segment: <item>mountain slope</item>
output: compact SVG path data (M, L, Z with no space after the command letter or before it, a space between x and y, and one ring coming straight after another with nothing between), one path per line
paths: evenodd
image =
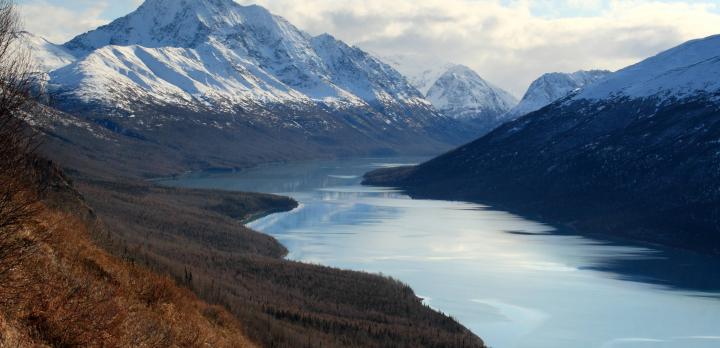
M153 273L143 265L114 257L96 244L97 239L107 235L103 224L71 182L55 164L28 152L18 152L16 148L4 151L5 156L12 151L26 160L27 166L16 170L10 177L5 169L2 178L4 201L2 236L2 255L0 265L0 345L18 347L125 346L178 346L255 347L241 322L221 307L207 304L166 276Z
M313 37L259 6L242 6L230 0L172 1L168 0L148 0L132 13L97 29L81 35L61 46L43 46L36 49L36 56L52 56L58 64L49 65L49 86L54 97L54 106L137 142L142 141L162 155L177 160L175 167L194 170L212 167L223 161L222 167L240 167L264 161L338 156L404 153L437 153L469 139L473 135L456 121L437 112L427 100L394 69L355 47L351 47L327 34ZM121 151L138 158L132 146ZM104 146L92 141L81 145L87 147Z
M499 128L485 137L417 167L375 172L368 175L367 183L401 185L416 195L488 202L554 222L566 224L581 232L610 234L712 253L720 253L720 167L720 88L717 82L720 71L720 36L713 36L684 44L622 70L579 92Z
M606 77L612 73L604 70L591 70L589 71L578 71L574 73L551 73L545 74L532 82L523 98L506 116L509 120L517 118L546 106L557 100L565 97L577 90L589 85Z
M449 69L441 75L428 91L426 97L434 106L444 114L448 116L473 126L477 131L478 135L484 134L503 123L505 119L501 116L517 104L516 98L509 93L487 82L471 69L462 65L456 65Z

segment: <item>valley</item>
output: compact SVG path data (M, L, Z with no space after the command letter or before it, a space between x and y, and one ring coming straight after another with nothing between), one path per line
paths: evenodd
M145 0L129 4L119 1L82 14L74 0L42 2L47 18L79 17L49 30L30 14L39 0L0 0L0 348L7 347L435 347L570 348L717 347L719 341L720 279L720 37L699 29L715 13L702 6L676 7L676 2L629 10L619 3L597 11L544 12L532 2L404 2L377 5L371 0L297 5L235 0ZM705 11L695 26L676 24L689 11ZM656 13L666 13L664 24L632 19Z
M274 237L288 248L290 260L383 274L407 282L427 305L455 318L494 347L525 348L603 347L618 344L633 347L631 337L642 337L653 340L659 347L714 347L718 342L710 337L718 334L715 323L719 320L720 264L716 258L618 239L589 238L492 207L471 203L437 200L413 199L394 188L361 186L362 174L371 169L419 162L426 159L401 157L306 161L264 166L237 173L198 173L162 182L177 187L215 189L226 191L254 190L293 197L301 206L292 211L274 214L250 223L250 227Z

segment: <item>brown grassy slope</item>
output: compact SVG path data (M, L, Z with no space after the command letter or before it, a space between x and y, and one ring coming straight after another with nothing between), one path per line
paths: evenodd
M4 276L0 285L0 347L50 346L54 347L99 346L130 347L197 347L201 346L244 347L254 346L243 334L241 324L221 307L209 305L201 301L190 291L180 288L169 278L152 273L143 266L119 260L100 248L92 241L89 228L93 221L92 214L78 198L55 169L41 175L41 181L48 180L49 192L45 197L49 204L40 204L36 218L37 224L29 225L23 233L23 238L37 245L37 251ZM41 161L44 170L53 167ZM56 210L52 206L63 206L65 211Z
M294 202L268 195L154 187L146 183L125 183L120 185L105 181L77 180L77 185L105 224L105 228L116 238L111 249L123 256L169 274L210 302L223 305L239 318L247 335L262 346L273 347L483 347L482 341L453 320L425 306L409 287L396 281L379 276L287 261L280 258L285 250L273 239L249 230L234 218L294 207Z

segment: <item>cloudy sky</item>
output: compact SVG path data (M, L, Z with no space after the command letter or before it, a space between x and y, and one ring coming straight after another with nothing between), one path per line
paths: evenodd
M401 55L409 62L420 66L451 62L465 64L476 70L481 76L519 96L523 94L529 83L544 72L599 68L615 70L657 53L687 40L720 33L720 0L680 1L672 0L330 0L237 0L242 4L260 4L312 34L329 33L345 41L380 55ZM129 12L138 6L143 0L19 0L28 30L59 43Z

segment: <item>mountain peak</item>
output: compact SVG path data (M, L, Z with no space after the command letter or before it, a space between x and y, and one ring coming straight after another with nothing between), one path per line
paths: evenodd
M135 11L141 13L147 12L156 18L161 19L160 23L165 24L169 21L176 21L179 15L187 17L189 16L196 17L204 23L211 26L217 22L228 22L232 24L233 13L243 7L232 0L147 0Z
M266 9L257 5L243 6L232 0L147 0L133 12L93 31L80 35L64 45L68 48L85 53L109 45L138 45L146 47L194 47L207 41L208 37L214 35L219 36L237 34L248 28L261 27L270 28L290 25L286 21L273 15Z
M468 66L460 64L453 64L448 67L448 68L445 74L452 74L465 75L481 77L475 71L475 70L469 68Z
M509 109L517 102L509 93L497 87L493 86L485 80L472 69L464 65L452 65L446 72L442 74L430 89L427 94L428 99L432 101L435 106L441 109L447 108L451 104L461 103L466 106L471 105L478 107L487 106L488 102L493 105L497 105L500 109L505 108Z
M440 76L439 80L443 79L454 78L470 79L476 82L483 85L489 85L477 72L466 66L461 64L456 64L449 67L445 73Z
M582 70L572 73L567 73L555 72L542 74L539 78L532 82L520 103L507 114L509 119L513 119L537 110L559 99L567 96L577 90L601 80L607 77L612 72L604 70L591 70L587 71Z
M238 5L232 0L145 0L140 6L139 8L147 7L156 8L162 8L168 11L172 11L178 8L188 8L211 7L228 7Z
M464 65L460 64L454 64L448 68L446 72L446 73L467 74L478 75L475 71L468 67Z
M481 134L488 131L502 123L499 117L515 105L517 101L511 94L487 82L472 69L463 65L452 65L438 79L428 91L427 98L434 106L447 115L457 119L472 122Z

